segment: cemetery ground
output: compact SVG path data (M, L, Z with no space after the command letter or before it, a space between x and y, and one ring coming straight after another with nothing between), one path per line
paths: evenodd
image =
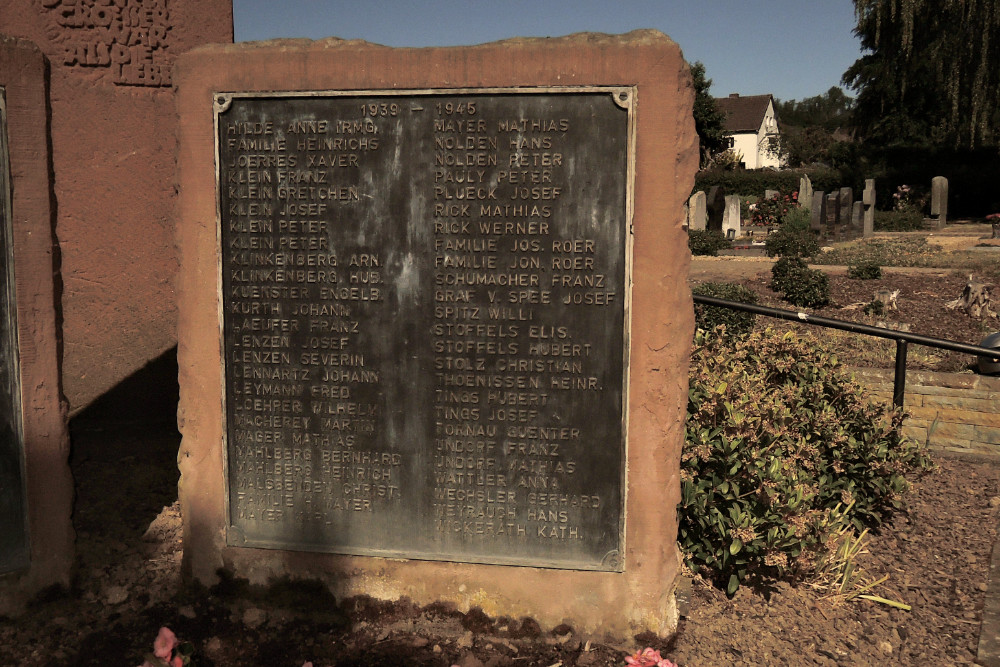
M598 665L624 665L625 652L652 645L681 666L762 665L974 664L1000 510L1000 465L997 460L936 454L937 469L915 480L904 509L872 536L858 563L873 578L890 577L875 593L911 606L910 612L868 600L843 601L808 583L765 582L738 590L732 600L697 577L692 581L678 632L673 638L638 637L622 646L608 646L569 627L542 630L530 619L489 618L476 610L464 614L444 606L425 607L360 599L338 601L311 585L283 582L264 592L230 580L210 590L182 585L180 521L176 500L178 435L171 427L138 427L126 421L78 421L74 423L72 466L78 489L73 521L78 535L78 571L72 590L48 591L19 618L0 618L0 665L36 666L89 665L134 667L142 662L161 626L168 626L194 649L192 664L199 667L335 665ZM888 270L879 281L848 280L843 267L829 268L834 305L821 311L826 316L867 321L860 309L845 310L843 306L870 301L873 289L899 289L899 309L886 319L917 333L975 343L985 334L982 326L942 306L960 293L970 269L995 282L1000 276L987 274L996 259L975 263L981 251L973 249L982 230L967 228L933 235L946 249L921 260L916 234L878 237L912 242L915 256L897 260L919 267ZM757 291L763 302L789 308L767 289L769 261L695 258L691 279L739 281ZM969 361L912 347L910 366L960 371ZM891 352L873 352L868 341L844 349L845 358L892 364Z

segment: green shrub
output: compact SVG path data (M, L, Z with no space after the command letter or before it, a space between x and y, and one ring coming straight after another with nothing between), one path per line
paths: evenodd
M699 255L716 256L719 250L732 248L732 243L721 232L714 230L688 230L688 241L690 250L693 255Z
M862 261L848 265L847 276L852 279L867 280L880 279L882 276L882 270L880 265L874 261Z
M874 231L893 231L897 232L916 231L923 229L923 216L920 211L912 209L904 209L906 210L876 211L874 215Z
M817 236L810 228L810 212L803 207L792 207L782 218L781 226L765 238L765 253L771 257L785 257L792 256L811 257L820 251L820 246Z
M710 306L695 303L694 308L697 328L713 332L719 325L724 325L726 334L732 336L741 336L747 334L753 329L756 319L756 314L720 307ZM706 282L693 287L691 293L745 303L757 304L757 299L756 293L741 285L722 282Z
M930 463L921 445L900 435L904 415L887 404L871 403L862 387L843 370L835 356L811 339L767 330L736 339L714 337L701 330L696 335L690 368L686 442L681 461L681 501L678 506L679 540L690 567L707 575L731 594L748 575L791 576L809 573L829 537L848 525L858 529L879 524L899 505L908 485L904 475L929 467Z
M802 258L793 256L786 256L780 258L772 267L772 275L771 288L781 294L783 298L796 306L814 308L822 307L829 303L829 280L825 273L819 270L810 269Z

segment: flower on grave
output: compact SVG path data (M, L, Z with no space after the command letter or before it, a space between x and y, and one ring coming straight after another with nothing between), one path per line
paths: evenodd
M188 643L181 644L174 633L166 626L160 628L153 647L153 653L147 655L145 661L140 667L183 667L190 663L190 657L193 652L193 647Z
M661 656L660 652L649 647L637 652L633 655L625 658L626 665L633 665L637 667L678 667L675 663Z
M161 627L157 637L154 642L154 655L160 659L167 660L171 658L174 648L179 644L176 636L168 627Z

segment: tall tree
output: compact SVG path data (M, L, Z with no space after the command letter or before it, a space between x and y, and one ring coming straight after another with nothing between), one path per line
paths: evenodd
M700 141L702 165L706 164L713 154L725 149L724 114L718 107L709 91L712 83L711 79L706 78L704 64L699 61L690 66L695 92L695 96L693 112L696 129Z
M975 149L1000 145L1000 0L854 0L857 25L854 32L861 40L863 55L844 73L843 82L858 92L854 116L857 129L864 138L881 145L905 144Z

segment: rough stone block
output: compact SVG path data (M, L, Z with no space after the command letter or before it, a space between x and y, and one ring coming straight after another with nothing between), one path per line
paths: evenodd
M182 432L180 497L184 515L185 571L204 582L212 582L222 565L258 583L283 575L324 580L339 595L367 594L384 600L406 596L417 602L450 601L464 610L477 605L490 615L532 616L550 627L567 621L580 631L621 637L646 630L668 635L678 620L672 594L680 560L675 546L676 520L672 507L679 501L678 460L683 440L688 361L694 315L686 282L689 256L679 215L697 169L697 143L690 112L694 92L678 46L658 32L642 31L623 36L581 35L558 39L525 39L464 48L396 49L339 40L282 42L206 47L181 57L174 71L180 127L179 319L180 419ZM628 472L623 480L628 510L622 525L626 549L610 571L586 571L529 565L515 568L503 565L237 547L227 537L223 401L224 363L219 337L220 275L216 209L213 109L217 91L335 91L509 89L607 85L635 90L634 204L632 208L631 315L627 435Z

